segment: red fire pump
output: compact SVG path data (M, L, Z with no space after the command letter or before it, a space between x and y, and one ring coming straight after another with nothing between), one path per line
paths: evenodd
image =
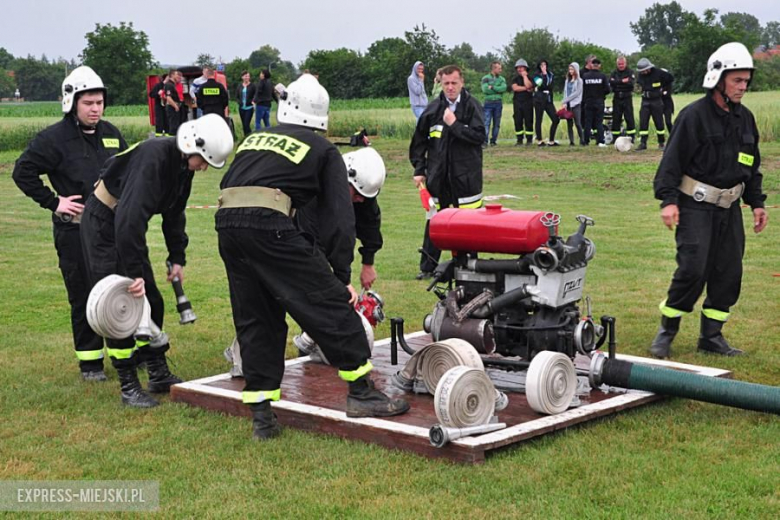
M587 355L604 341L603 328L592 321L589 308L584 317L576 304L582 298L587 265L595 253L595 246L585 235L586 228L595 223L588 216L578 216L579 229L565 240L557 234L560 217L552 213L510 210L499 205L488 205L481 209L446 209L436 214L430 222L430 238L439 249L452 251L454 259L438 264L428 291L433 290L440 300L424 321L424 328L437 341L452 338L464 339L484 354L497 353L506 356L517 356L529 362L540 351L562 352L573 359L577 352ZM508 259L482 259L479 253L501 253L518 256Z

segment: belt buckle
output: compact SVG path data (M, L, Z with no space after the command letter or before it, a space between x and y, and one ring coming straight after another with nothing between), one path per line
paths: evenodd
M719 192L714 204L720 206L720 202L722 197L725 195L729 194L729 190L725 189L721 189Z
M698 186L692 195L692 198L697 202L702 202L706 199L707 189L701 186Z

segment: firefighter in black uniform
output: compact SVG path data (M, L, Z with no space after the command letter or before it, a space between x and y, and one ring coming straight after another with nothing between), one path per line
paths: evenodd
M635 76L633 71L627 67L627 59L623 56L618 56L616 63L616 70L613 71L609 79L609 83L612 91L614 93L612 105L612 129L613 140L620 136L621 132L621 125L624 118L626 125L626 135L630 137L633 143L636 135L633 101L633 93L635 80Z
M603 120L604 118L605 100L610 91L609 80L605 74L600 71L601 61L597 58L591 59L591 69L582 74L583 84L583 97L584 117L583 140L585 145L588 145L595 129L596 135L596 141L599 146L605 146Z
M484 140L484 118L482 105L463 88L462 71L456 66L449 66L442 69L442 94L428 105L418 120L410 145L409 157L414 169L414 181L418 188L425 183L438 208L456 207L465 208L480 208L483 202L482 186L483 182L481 145ZM418 279L431 278L442 252L432 243L429 234L429 222L426 222Z
M155 136L159 137L165 135L166 131L166 112L165 107L166 103L165 90L165 83L168 75L164 74L159 82L154 85L150 90L148 96L153 101L155 122Z
M92 285L111 274L124 275L134 280L128 290L135 297L146 297L151 308L151 318L159 328L163 328L164 308L163 299L156 284L149 258L146 233L150 219L157 214L162 214L162 229L169 255L168 260L172 267L168 276L168 282L175 277L183 278L182 271L188 239L185 230L185 209L191 188L193 172L206 170L209 164L217 168L222 167L233 148L232 135L223 118L212 114L181 125L177 136L144 141L115 156L106 163L94 192L86 203L81 230L82 243ZM152 407L159 403L141 389L135 364L140 360L146 363L149 376L149 393L164 393L181 380L169 372L165 354L169 347L165 333L149 342L136 341L133 337L107 340L107 351L120 379L122 403L136 407Z
M13 173L13 179L22 191L44 208L52 212L54 241L71 308L71 320L75 349L83 380L106 381L103 369L103 340L91 330L86 318L86 305L90 287L82 253L79 229L84 203L91 192L104 162L112 155L128 147L117 128L102 119L106 90L100 77L90 67L82 66L73 70L62 84L62 109L65 115L61 121L40 132L17 161ZM54 191L45 185L39 177L46 173Z
M203 115L210 114L216 114L228 119L228 113L229 95L226 88L219 82L215 78L215 71L208 68L207 77L207 81L200 86L196 94L196 101L197 105L202 111Z
M670 72L666 69L661 69L663 81L663 90L662 97L664 109L664 118L666 131L671 135L673 123L672 122L672 117L675 111L674 101L672 96L673 92L673 84L674 78Z
M720 332L740 294L745 238L739 197L752 208L754 233L761 233L767 224L760 168L759 137L753 114L740 103L754 71L751 53L740 43L729 43L721 47L710 57L703 85L708 91L705 97L685 107L677 118L675 131L663 156L654 181L655 196L661 201L663 222L671 229L676 225L677 265L666 299L659 306L662 316L661 327L649 351L654 357L671 357L671 343L679 329L681 316L690 312L706 286L707 296L703 303L698 351L730 356L741 354L741 350L731 347Z
M176 135L181 122L182 115L182 111L187 109L178 91L177 86L181 81L182 76L180 71L172 69L168 75L167 81L164 85L164 92L166 107L166 122L167 126L166 130L169 135Z
M517 72L512 84L515 133L517 141L516 145L521 145L525 136L527 146L531 145L533 140L533 115L534 111L533 102L533 92L534 88L532 80L528 74L528 63L523 59L519 59L515 64L515 68Z
M656 128L659 149L664 149L665 135L663 116L664 107L662 97L666 75L646 58L641 58L637 65L638 76L636 81L642 89L642 100L640 112L640 121L639 134L641 141L636 151L646 150L649 131L649 121L651 117Z
M234 161L221 183L220 208L216 215L220 254L225 264L230 288L233 315L246 383L241 397L253 412L253 436L259 440L274 438L280 432L270 402L280 399L287 331L285 312L289 314L316 342L349 386L346 409L347 416L357 417L398 415L408 410L408 404L402 399L391 399L374 388L370 376L370 351L361 321L351 303L356 296L334 272L320 249L298 229L291 214L317 197L320 238L325 250L341 250L340 257L351 261L355 240L355 226L344 162L334 145L313 130L327 130L329 97L312 75L305 74L290 85L279 105L277 117L280 125L246 137L239 147Z

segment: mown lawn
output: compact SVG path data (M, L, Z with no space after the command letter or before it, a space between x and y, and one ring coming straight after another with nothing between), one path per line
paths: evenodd
M479 467L461 466L335 438L286 430L279 440L261 445L251 441L250 421L170 403L148 411L126 409L120 405L115 371L109 368L107 384L81 383L72 351L67 302L51 240L49 216L14 186L9 174L19 152L0 152L0 326L4 332L0 354L0 480L159 480L161 517L353 518L775 518L780 507L780 422L777 417L674 398L501 451ZM588 232L598 248L585 284L596 313L617 317L619 351L643 356L658 326L657 304L664 296L674 265L673 234L662 226L650 184L660 152L620 155L612 149L517 149L504 142L485 153L485 194L515 194L504 204L515 209L550 210L562 214L565 235L576 230L576 214L590 215L597 223ZM731 342L749 353L735 360L708 357L695 353L698 317L686 320L675 344L676 361L728 368L741 380L780 386L780 285L777 244L780 237L780 144L770 142L761 147L771 223L761 236L748 231L742 296L725 331ZM227 371L221 352L233 338L226 277L216 246L212 209L188 210L189 253L184 286L199 318L193 326L178 326L172 289L162 287L170 311L166 329L171 337L173 370L185 380ZM412 181L405 140L376 139L374 144L388 165L389 179L380 197L386 246L377 256L378 291L386 298L388 315L405 317L408 331L416 330L436 299L414 280L424 219ZM196 175L191 205L207 205L215 202L221 173L210 170ZM164 270L164 244L157 222L148 234L155 267ZM390 334L387 322L376 332L379 339Z

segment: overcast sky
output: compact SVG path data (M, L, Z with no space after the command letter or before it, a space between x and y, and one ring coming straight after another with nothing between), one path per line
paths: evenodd
M84 35L94 29L96 23L133 22L134 28L147 33L153 57L162 64L190 65L200 53L207 53L228 62L237 57L247 58L252 51L267 43L280 50L282 58L298 65L310 50L345 48L364 51L375 41L387 37L403 37L403 32L423 23L435 30L447 48L468 41L479 55L501 48L520 30L546 27L560 38L569 38L630 52L639 49L628 23L637 21L654 0L518 1L488 2L436 2L429 0L405 0L341 1L305 0L287 1L187 0L176 2L153 0L4 0L0 24L0 45L16 56L22 56L78 58L86 43ZM778 0L680 0L683 8L700 16L705 8L713 7L721 12L747 12L757 17L761 23L780 19Z

